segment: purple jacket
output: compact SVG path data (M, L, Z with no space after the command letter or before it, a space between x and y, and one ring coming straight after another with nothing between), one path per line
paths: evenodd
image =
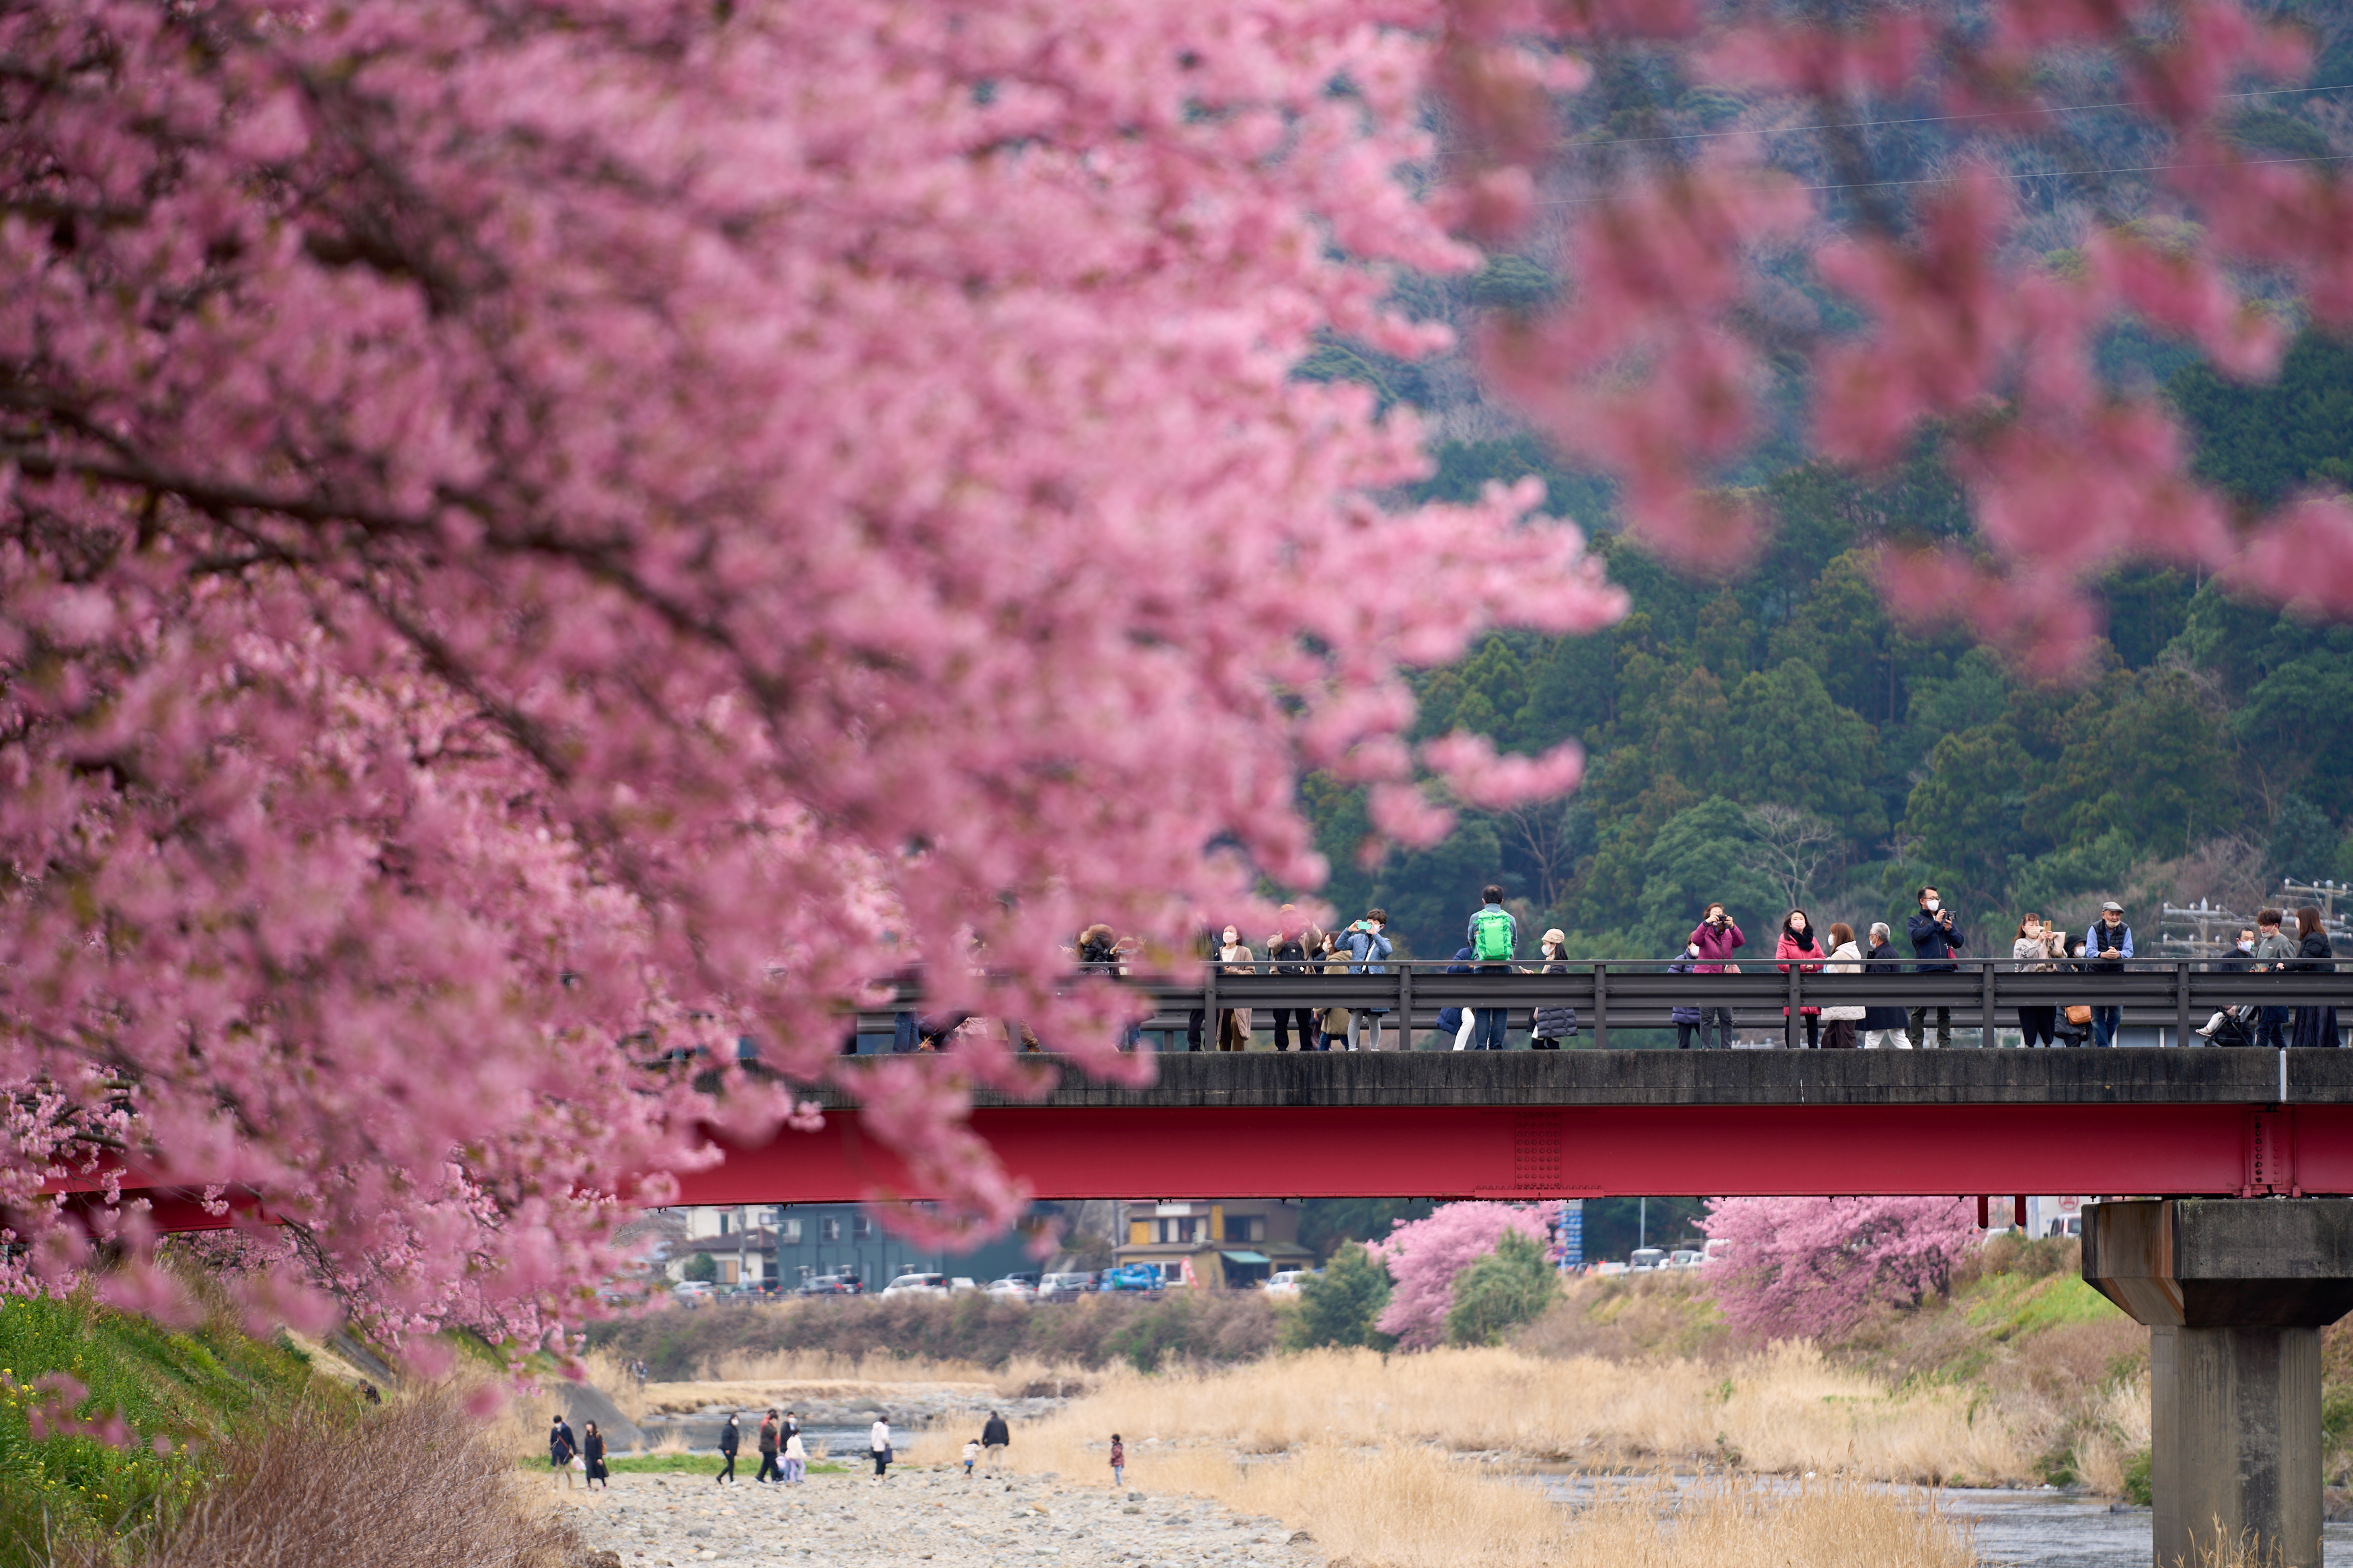
M1745 938L1736 923L1728 920L1721 930L1703 922L1687 940L1698 948L1697 961L1693 967L1693 972L1703 973L1720 973L1725 972L1725 963L1736 949L1745 945Z

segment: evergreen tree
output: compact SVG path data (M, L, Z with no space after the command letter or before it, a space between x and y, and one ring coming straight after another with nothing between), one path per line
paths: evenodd
M1491 1253L1470 1265L1456 1278L1446 1322L1448 1342L1458 1346L1494 1344L1509 1331L1538 1318L1557 1296L1556 1278L1539 1244L1519 1232L1504 1232Z
M1386 1350L1396 1342L1374 1326L1390 1300L1391 1285L1387 1268L1364 1246L1347 1242L1337 1249L1321 1273L1303 1283L1297 1308L1284 1318L1280 1332L1280 1345L1286 1351L1366 1345Z

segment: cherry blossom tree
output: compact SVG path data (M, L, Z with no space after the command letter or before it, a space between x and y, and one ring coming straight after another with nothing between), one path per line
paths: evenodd
M1472 1264L1493 1253L1504 1234L1519 1234L1541 1247L1548 1241L1547 1223L1535 1206L1475 1200L1442 1205L1423 1219L1398 1223L1388 1237L1375 1244L1396 1285L1375 1326L1409 1350L1429 1349L1446 1342L1455 1279Z
M2333 166L2256 159L2220 134L2226 93L2304 69L2306 41L2223 0L1994 0L1983 28L1894 6L1832 26L1672 0L1159 0L895 6L880 0L353 0L331 7L30 0L0 16L0 1076L11 1088L2 1284L59 1287L102 1245L136 1263L148 1239L135 1206L68 1223L47 1191L121 1170L256 1194L305 1266L246 1275L256 1310L321 1313L320 1280L391 1332L457 1318L530 1340L586 1308L617 1218L730 1134L810 1124L796 1087L848 1074L945 1236L1006 1225L1025 1199L962 1122L971 1086L1042 1087L996 1030L968 1030L949 1060L843 1067L840 1015L919 965L933 1006L1025 1020L1082 1070L1133 1079L1116 994L1063 984L1069 934L1101 920L1168 962L1204 917L1269 920L1253 889L1320 881L1294 787L1303 769L1366 787L1379 836L1428 843L1448 827L1446 797L1495 810L1572 785L1577 756L1509 757L1463 734L1410 747L1404 667L1450 659L1492 624L1577 633L1621 605L1531 484L1460 508L1395 503L1425 466L1410 414L1290 373L1324 338L1412 355L1445 339L1384 305L1398 271L1454 272L1507 243L1557 252L1561 301L1482 332L1479 363L1561 447L1620 477L1630 526L1664 551L1728 564L1760 524L1713 480L1764 426L1771 363L1799 366L1820 451L1867 465L1936 434L1972 493L1982 548L1889 561L1905 603L1958 609L2011 647L2079 649L2094 629L2076 586L2126 551L2195 563L2275 598L2353 607L2353 529L2333 496L2242 521L2191 480L2163 407L2093 374L2094 333L2126 311L2245 375L2266 371L2288 311L2353 316L2352 205ZM2114 81L2184 223L2161 231L2090 217L2069 268L2017 246L2003 148L2069 148L2048 82ZM1652 57L1813 127L1810 176L1766 136L1564 147L1558 109L1599 70ZM1957 117L1961 151L1912 186L1889 187L1839 126L1903 98ZM178 1310L170 1279L133 1265L109 1277L127 1304ZM1860 314L1859 331L1827 327L1792 277ZM2283 293L2258 310L2237 291L2255 268Z
M1948 1289L1953 1268L1979 1240L1968 1200L1917 1197L1791 1198L1712 1199L1702 1225L1709 1237L1730 1245L1704 1266L1703 1278L1731 1324L1757 1339L1831 1337L1849 1329L1872 1309L1882 1304L1909 1306Z
M105 1245L117 1300L166 1316L184 1308L133 1205L69 1222L47 1191L139 1176L254 1194L305 1266L240 1275L257 1311L320 1317L341 1299L392 1334L455 1319L533 1341L589 1307L617 1220L708 1153L705 1127L753 1138L814 1120L794 1086L847 1077L934 1209L898 1216L946 1239L1007 1226L1027 1200L962 1124L972 1085L1043 1088L996 1029L967 1029L949 1059L843 1065L842 1015L919 964L932 1006L1024 1020L1084 1071L1136 1079L1150 1063L1114 1050L1125 999L1065 984L1071 932L1098 919L1156 943L1254 904L1260 877L1312 889L1323 875L1293 795L1304 767L1369 786L1381 829L1422 839L1445 828L1422 770L1487 805L1564 788L1577 757L1503 758L1461 737L1412 753L1401 664L1447 659L1498 620L1576 633L1620 613L1575 529L1537 515L1537 486L1418 510L1382 500L1425 468L1413 419L1288 373L1325 332L1415 354L1445 337L1383 306L1394 269L1461 270L1476 258L1407 180L1435 155L1418 121L1436 11L1337 1L1066 6L683 0L365 0L325 8L51 1L0 13L0 1074L15 1090L0 1185L10 1287L61 1288Z

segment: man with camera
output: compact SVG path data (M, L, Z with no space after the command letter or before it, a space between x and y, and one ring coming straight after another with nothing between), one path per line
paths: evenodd
M1938 889L1930 885L1918 890L1919 911L1907 920L1907 931L1916 960L1915 973L1957 973L1958 965L1947 961L1960 954L1966 942L1950 910L1943 907ZM1926 1032L1930 1008L1915 1007L1908 1010L1912 1036L1921 1048L1950 1048L1950 1007L1934 1008L1937 1034L1933 1045Z

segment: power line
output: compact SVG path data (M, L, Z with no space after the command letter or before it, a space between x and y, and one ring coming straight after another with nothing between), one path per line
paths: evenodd
M2138 100L2114 100L2070 105L2052 105L1898 119L1836 122L1755 130L1712 131L1637 138L1611 138L1610 146L1630 146L1749 136L1783 135L1828 131L1885 128L2011 118L2030 114L2058 114L2145 107ZM2283 89L2258 89L2218 95L2223 100L2235 100L2346 90L2352 83ZM1560 145L1573 144L1566 140Z
M2099 169L2017 173L1989 171L1994 178L2010 181L2084 179L2100 175L2193 169L2221 169L2346 161L2353 155L2332 153L2305 156L2110 167ZM1950 175L1897 180L1867 181L1799 186L1796 188L1805 193L1824 193L1869 188L1895 188L1949 184ZM1609 199L1600 195L1542 201L1532 205L1539 206L1592 205Z

